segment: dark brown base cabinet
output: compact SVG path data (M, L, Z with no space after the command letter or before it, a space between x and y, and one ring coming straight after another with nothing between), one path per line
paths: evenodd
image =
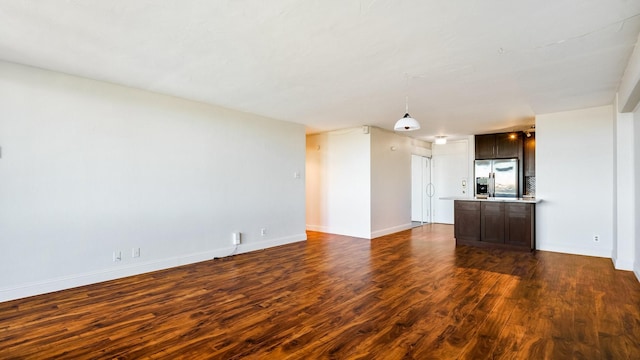
M480 241L480 231L481 225L480 218L480 202L466 201L454 201L454 235L456 239L471 241Z
M535 250L535 203L480 201L473 201L455 200L454 205L454 235L456 239L456 244L482 246L494 246L518 249Z

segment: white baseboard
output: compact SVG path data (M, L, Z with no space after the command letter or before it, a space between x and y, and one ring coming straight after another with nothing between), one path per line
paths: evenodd
M412 228L412 223L407 223L409 224L405 224L392 227L375 231L372 232L370 238L372 239L399 232L402 231L407 230Z
M409 223L405 224L371 232L368 236L361 236L364 234L353 234L346 231L342 231L338 229L335 229L324 226L318 225L311 225L307 224L306 227L307 230L312 231L349 236L368 239L372 239L394 233L410 229L411 229L413 224Z
M639 282L640 282L640 263L636 262L634 268L634 273Z
M553 244L543 244L537 243L537 250L554 252L570 254L590 256L607 258L611 258L612 250L611 248L581 247L575 247L565 246Z
M319 225L313 225L307 224L306 227L307 230L312 231L328 233L330 233L328 227Z
M629 258L618 258L617 256L617 252L612 250L611 257L615 269L619 270L634 271L634 261L633 257ZM625 254L623 255L627 255L629 254Z
M290 236L253 243L239 245L238 252L236 253L245 253L264 249L283 245L307 240L307 236L306 233Z
M634 267L633 260L625 260L614 258L613 257L613 261L615 269L620 270L633 271Z
M311 225L307 224L306 229L310 231L314 231L321 232L329 234L341 235L359 238L370 239L370 233L356 233L351 230L353 229L341 229L333 227L329 227L320 225Z
M234 247L228 247L213 250L179 256L119 267L114 269L107 269L28 283L12 287L0 288L0 302L8 301L92 284L169 268L205 261L218 257L228 256L233 253ZM239 245L236 254L244 253L301 241L307 240L306 233L264 241Z

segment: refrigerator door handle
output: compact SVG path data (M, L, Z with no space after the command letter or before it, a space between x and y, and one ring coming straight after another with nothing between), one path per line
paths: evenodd
M491 172L489 175L488 193L489 197L494 197L495 195L495 173Z

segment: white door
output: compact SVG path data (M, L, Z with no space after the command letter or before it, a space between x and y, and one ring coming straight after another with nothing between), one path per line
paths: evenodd
M469 164L468 143L465 139L461 141L455 141L442 145L433 145L432 170L433 183L435 191L433 198L433 222L449 224L454 224L453 200L443 200L442 197L467 197L467 188L469 169Z
M432 191L430 191L433 185L431 183L431 159L427 157L416 155L412 155L412 200L411 204L412 208L412 222L423 223L427 223L431 222L431 198Z

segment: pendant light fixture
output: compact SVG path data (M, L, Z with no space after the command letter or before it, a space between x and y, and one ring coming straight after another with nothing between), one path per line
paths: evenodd
M396 123L394 127L394 131L411 131L420 129L420 124L413 118L409 115L408 110L408 103L409 81L409 77L407 74L407 94L405 100L405 115L400 119Z

